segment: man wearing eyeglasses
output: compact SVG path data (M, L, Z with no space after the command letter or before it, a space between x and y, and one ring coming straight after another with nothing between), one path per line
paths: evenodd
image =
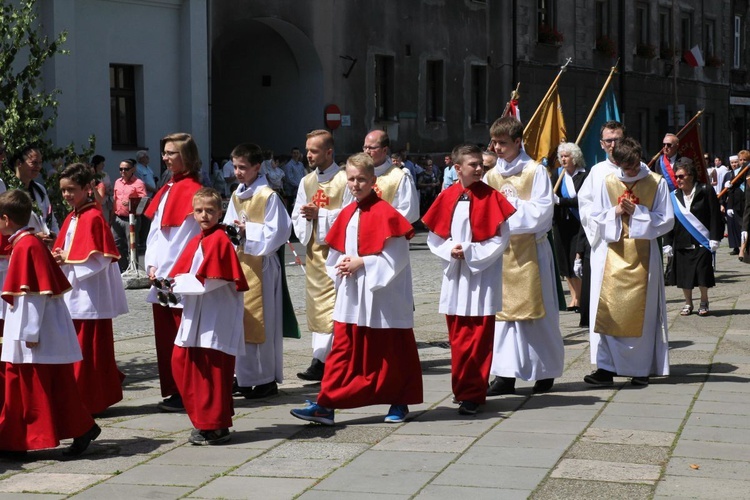
M579 301L581 312L580 327L588 326L590 334L591 358L591 363L595 365L600 334L594 331L594 322L590 321L592 308L595 313L599 298L599 292L592 293L592 289L598 290L601 286L601 276L597 280L596 287L592 280L591 269L592 262L602 262L606 258L607 244L601 238L599 225L591 218L591 214L594 192L599 190L608 175L619 172L619 168L614 162L612 155L615 146L625 137L626 129L622 123L613 120L605 123L600 130L600 147L606 152L607 158L593 166L578 193L580 221L587 238L583 238L576 254L575 269L580 269L579 273L582 280L581 296Z
M679 139L674 133L667 133L663 140L663 144L662 155L660 156L658 161L659 171L665 179L669 188L670 192L675 190L677 187L674 171L674 166L676 162L680 157L678 153L679 145Z
M390 141L386 132L381 130L373 130L367 134L364 141L363 150L373 159L377 180L374 189L378 196L389 203L411 223L419 219L419 198L414 180L408 170L399 168L393 165L389 155ZM345 205L353 199L350 193L346 191Z

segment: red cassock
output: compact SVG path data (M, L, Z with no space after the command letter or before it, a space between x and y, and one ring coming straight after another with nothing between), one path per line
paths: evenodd
M218 350L204 347L186 347L174 346L171 363L173 375L187 413L195 428L202 430L213 430L231 427L234 412L232 390L235 362L235 357ZM172 268L171 276L189 273L198 248L202 249L203 259L196 273L197 279L203 283L208 279L217 279L234 282L237 292L248 291L248 285L235 251L234 247L223 229L224 225L216 225L198 235L190 241Z
M80 437L94 425L94 420L81 400L74 376L72 363L58 364L6 363L5 378L5 399L0 416L0 450L21 451L57 447L61 439ZM17 235L13 242L13 252L1 297L12 305L15 296L27 294L41 294L58 297L70 289L70 285L46 246L35 236L27 231Z
M160 228L180 227L188 216L192 216L192 199L194 195L202 186L194 175L174 174L171 183L165 184L155 195L144 212L144 216L153 220L161 200L165 193L169 192L161 217ZM174 342L181 320L182 308L165 307L158 304L153 304L153 308L155 335L155 343L157 354L157 364L160 381L161 394L165 397L178 393L172 372L171 361Z
M415 339L412 328L373 328L334 321L333 343L331 352L326 360L326 366L317 403L328 408L351 408L379 404L401 405L420 404L423 400L422 372ZM388 238L395 237L413 238L414 231L410 223L389 204L373 194L358 203L352 203L342 210L325 239L332 248L344 254L346 239L346 229L355 211L359 209L358 251L360 256L374 255L382 251ZM403 300L413 300L409 297Z
M491 367L495 324L494 315L473 317L468 316L446 315L446 319L451 349L451 367L452 389L456 400L484 404L486 400L486 389ZM497 235L500 227L516 210L501 193L482 182L475 182L466 189L458 182L442 192L424 216L422 220L429 230L444 239L450 239L454 211L462 195L468 197L470 205L469 218L473 242L483 242Z
M111 317L102 319L74 319L73 321L84 360L74 364L74 374L83 400L92 415L100 413L123 399L122 382L126 376L118 369L115 358L113 324ZM77 218L75 231L67 249L66 264L81 264L95 254L100 254L116 262L120 257L110 229L96 205L92 202L69 214L65 220L55 243L55 248L63 248L73 215Z
M0 259L7 259L9 255L9 244L7 235L0 235ZM0 407L1 409L4 399L4 381L5 363L2 361L0 361ZM0 337L3 337L4 320L0 318ZM0 287L3 285L0 283Z

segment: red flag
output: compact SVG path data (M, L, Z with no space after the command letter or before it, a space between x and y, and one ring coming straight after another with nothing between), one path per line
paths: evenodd
M700 138L700 131L697 119L687 130L683 130L679 135L680 143L679 142L678 155L685 157L690 158L693 162L698 172L698 179L702 184L707 182L706 168Z
M518 105L518 99L511 99L507 104L503 116L511 116L515 118L519 121L521 121L520 112Z

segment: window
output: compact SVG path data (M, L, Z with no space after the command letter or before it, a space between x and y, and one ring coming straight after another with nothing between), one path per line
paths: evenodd
M649 109L642 108L637 110L637 116L638 130L634 131L636 137L640 137L641 144L647 144L650 136L649 125Z
M715 55L715 31L716 23L713 19L704 21L703 38L704 36L703 46L704 56L706 57Z
M733 50L733 69L740 69L741 51L741 41L742 25L742 21L740 16L734 16L734 27Z
M113 148L137 147L136 117L135 67L128 65L110 65L110 93L111 115L111 139Z
M487 67L484 65L471 65L471 119L472 123L487 123Z
M681 47L682 51L689 51L693 46L692 35L692 31L693 17L692 13L682 13L680 18L681 40Z
M609 15L607 2L600 0L595 1L595 39L599 39L602 37L609 37L610 33L609 24Z
M641 45L645 45L649 44L649 5L644 3L639 3L636 7L636 16L635 20L636 24L636 44Z
M442 60L428 60L426 63L426 121L440 121L444 120L444 73L443 69L444 65Z
M394 60L393 56L375 55L375 115L377 120L395 120L394 97Z
M556 27L556 16L554 0L537 0L537 25L540 32L543 30L555 31Z
M660 54L663 59L672 57L671 51L673 43L672 24L672 18L671 11L667 9L659 9L659 34Z

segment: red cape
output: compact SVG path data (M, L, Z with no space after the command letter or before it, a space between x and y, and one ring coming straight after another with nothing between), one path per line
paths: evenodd
M200 244L203 254L203 260L196 274L197 279L204 284L206 279L217 279L236 282L236 291L247 291L249 287L237 256L235 249L221 224L217 225L195 236L186 246L175 263L170 274L171 277L190 272L195 254Z
M178 174L173 176L172 182L166 184L159 189L144 212L145 216L153 220L161 199L168 191L169 193L161 219L161 228L168 227L177 227L181 226L187 216L192 214L192 199L194 195L202 186L195 176L191 175Z
M106 223L100 208L95 202L91 202L77 210L68 214L59 232L53 248L64 248L65 241L69 226L74 215L78 218L76 227L65 262L71 264L85 262L93 253L99 253L106 257L111 258L113 262L119 260L120 256L115 244L110 227Z
M469 215L472 234L472 242L480 242L488 240L498 234L499 226L511 216L516 210L501 193L483 182L475 182L465 190L460 183L456 183L441 192L430 208L422 218L422 222L433 232L444 239L450 239L452 220L455 208L461 196L464 192L468 195L470 204Z
M373 190L370 195L360 202L355 202L348 205L341 211L326 237L326 241L330 247L345 254L346 229L352 216L356 210L360 210L358 241L358 252L360 256L373 255L381 253L388 238L405 236L407 240L414 236L414 230L411 224L397 211L388 203L379 198Z
M40 239L32 234L30 230L26 230L16 235L12 242L11 258L7 274L2 291L2 299L13 305L15 295L37 294L59 296L71 289L70 284L48 249Z

